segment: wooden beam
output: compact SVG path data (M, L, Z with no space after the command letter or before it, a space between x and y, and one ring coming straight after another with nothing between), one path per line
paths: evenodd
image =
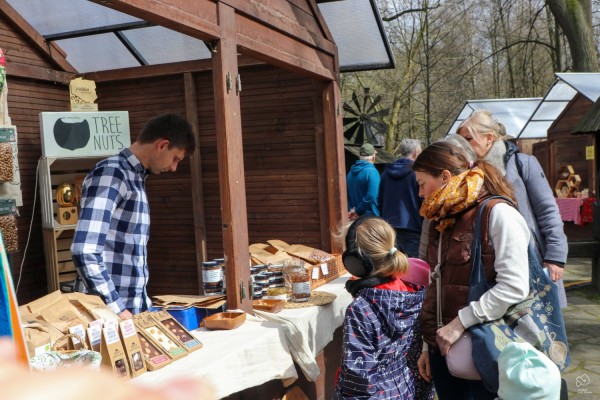
M342 227L347 223L347 208L346 185L344 162L345 158L343 141L341 103L341 96L337 81L323 82L323 85L324 147L327 155L326 162L327 192L330 238L331 236L331 253L338 254L343 251Z
M229 6L219 2L218 7L219 24L221 29L220 36L213 58L213 82L215 102L215 120L222 219L223 245L226 261L227 302L229 308L240 308L248 312L252 311L249 263L249 245L242 135L240 98L235 86L238 74L236 36L236 25L235 10Z
M268 27L324 52L330 54L334 54L336 50L333 40L329 40L324 37L316 18L295 6L288 1L272 0L220 0L236 9L238 14L243 14L255 20L259 21Z
M85 79L93 80L96 82L106 82L124 80L148 78L159 77L167 75L176 75L181 74L208 71L212 70L212 59L189 61L175 63L155 65L142 66L103 71L93 72L82 74ZM264 62L245 56L238 56L238 65L243 66L264 65Z
M202 262L207 260L206 231L204 201L204 197L202 181L203 176L202 171L200 142L197 97L196 89L193 74L187 71L184 75L184 89L185 95L186 117L188 121L192 125L196 141L196 147L194 153L190 159L191 181L193 212L193 218L196 247L196 263L197 267L199 288L202 293L203 282L202 275Z
M76 73L59 71L49 68L25 64L11 62L10 60L7 60L6 72L9 77L16 77L63 84L68 85L72 79L76 77Z
M237 43L242 53L264 61L296 72L303 75L323 80L335 80L335 66L333 57L283 34L268 28L258 22L241 15L236 15L237 25Z
M184 0L90 0L106 7L117 10L144 20L185 34L203 40L211 40L219 37L219 28L215 21L217 21L217 5L215 1L207 0L196 0L192 1Z
M321 242L321 248L331 252L331 241L330 232L327 182L326 163L326 158L324 139L324 108L322 98L317 98L314 102L313 109L315 125L315 152L317 167L318 190ZM313 85L317 85L320 89L324 83L318 81L313 81Z
M64 51L59 46L54 43L48 43L18 12L5 0L0 0L0 11L6 18L10 22L21 32L27 37L35 48L46 56L56 66L67 72L77 72L75 68L66 60Z

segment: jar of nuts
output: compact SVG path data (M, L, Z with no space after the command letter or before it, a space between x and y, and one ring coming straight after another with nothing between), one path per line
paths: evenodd
M284 268L284 276L286 281L286 285L291 289L291 294L290 299L294 302L304 302L308 301L311 295L310 277L304 266L304 262L300 260L293 260L285 263Z

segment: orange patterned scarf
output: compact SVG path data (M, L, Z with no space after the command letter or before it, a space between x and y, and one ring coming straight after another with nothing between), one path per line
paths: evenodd
M441 232L455 223L455 215L471 206L477 201L479 194L484 182L484 172L479 168L475 167L451 178L446 185L436 191L423 201L420 211L421 216L434 221L439 221L436 229Z

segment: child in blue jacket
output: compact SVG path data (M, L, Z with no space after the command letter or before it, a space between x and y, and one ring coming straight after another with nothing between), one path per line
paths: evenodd
M395 248L395 230L381 218L365 215L352 223L346 237L346 250L342 257L346 269L358 279L349 280L345 287L355 298L345 311L343 357L333 399L433 399L432 387L419 377L416 367L421 340L416 325L424 297L424 285L407 281L409 264L405 255Z

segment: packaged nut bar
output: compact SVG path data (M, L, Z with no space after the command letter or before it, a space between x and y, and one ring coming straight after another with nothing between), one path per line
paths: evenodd
M117 331L111 327L106 327L102 329L101 352L102 360L102 364L108 366L112 369L113 373L119 377L128 378L130 377L130 372L124 348Z
M139 337L135 328L133 320L126 320L119 323L121 336L125 349L131 372L132 377L135 377L144 373L146 369L142 354L142 349Z
M143 333L154 345L160 347L171 359L177 359L186 356L188 352L185 347L184 347L178 343L177 339L171 336L169 331L162 327L162 325L153 319L150 312L144 312L139 314L134 315L134 322L138 332Z
M138 334L142 350L142 355L144 359L147 370L151 371L159 369L168 364L172 361L170 357L150 340L141 330Z
M170 332L173 337L185 348L190 352L202 348L203 344L197 339L193 337L191 333L170 314L166 311L159 311L157 312L151 312L150 315L163 327Z

